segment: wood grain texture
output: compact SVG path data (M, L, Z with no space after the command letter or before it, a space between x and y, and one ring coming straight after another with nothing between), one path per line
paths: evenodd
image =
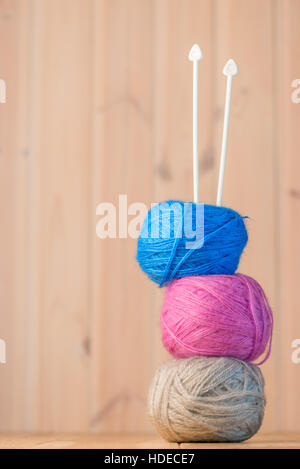
M29 418L35 417L28 427L55 431L59 429L87 429L88 381L87 354L84 346L87 332L88 268L88 249L87 228L88 224L89 124L89 57L87 53L89 46L90 12L87 3L80 0L61 2L56 0L49 2L32 1L33 53L32 61L34 69L33 81L35 86L33 102L31 139L32 137L31 212L32 224L30 254L30 321L28 333L30 339L28 360L33 373L29 375L31 392L30 403L32 411Z
M217 63L216 78L216 110L223 111L226 79L220 72L228 57L234 57L239 67L239 74L234 77L227 165L223 201L224 205L232 207L241 214L250 217L246 222L249 234L249 240L239 266L239 271L255 278L263 287L270 299L277 326L277 293L278 289L277 276L277 224L275 199L276 193L274 174L275 164L274 160L273 135L275 131L273 123L273 101L275 94L273 79L272 47L273 31L272 0L261 1L231 0L225 2L221 0L216 2L216 59ZM263 429L277 429L278 396L275 375L279 365L276 354L277 328L276 326L273 342L273 353L269 361L262 368L266 382L266 393L268 402ZM216 129L216 141L221 141L223 118L222 112L217 112Z
M0 2L0 37L1 43L6 45L6 53L1 55L0 60L1 78L5 80L7 92L7 103L0 106L0 149L1 231L0 303L2 313L0 323L1 336L6 342L6 350L9 354L9 362L5 365L1 365L1 382L0 397L2 404L0 408L0 428L8 430L26 429L26 380L28 373L28 365L24 359L26 352L27 265L28 255L28 226L29 150L28 145L29 91L29 62L30 56L29 37L29 11L24 1L6 1Z
M169 443L162 439L149 434L96 434L80 434L68 433L32 434L28 433L18 434L0 434L0 449L149 449L178 449L180 444L174 443Z
M115 203L117 217L119 213L119 194L127 195L128 206L135 201L150 204L153 196L153 185L151 177L153 119L152 115L153 71L153 2L148 0L112 1L93 1L93 87L92 108L93 118L92 181L92 226L90 242L93 247L90 252L91 280L93 287L91 291L91 381L90 429L106 431L130 431L151 429L145 417L145 402L150 379L152 349L153 297L152 285L144 277L135 261L136 239L97 239L94 226L100 217L95 217L95 209L102 201Z
M212 71L213 61L213 3L205 0L189 0L185 2L181 0L156 0L155 5L155 34L156 40L154 85L155 83L154 126L154 156L153 167L155 194L155 202L167 200L182 200L189 201L193 199L192 132L192 65L188 58L188 53L193 43L199 43L204 52L204 57L199 63L199 119L201 123L199 127L199 188L200 200L211 204L214 197L214 173L217 164L213 146L213 124L212 120L213 110L212 102L214 80ZM153 291L155 295L155 303L154 314L156 315L155 344L154 354L156 367L169 356L161 345L161 335L159 325L159 317L164 291L153 285Z
M291 362L292 341L300 336L300 307L298 297L299 259L299 164L298 159L300 106L291 101L291 82L300 76L298 61L300 47L300 0L0 0L0 78L6 79L8 103L0 105L0 210L2 222L0 236L0 337L7 342L7 363L0 366L0 431L147 433L152 431L146 415L146 399L148 387L157 366L168 357L161 344L159 316L163 293L141 273L135 260L136 239L100 239L96 237L97 207L100 202L113 202L119 212L119 194L127 194L128 205L134 202L150 203L173 198L192 200L192 66L188 59L189 48L197 41L205 53L199 65L199 110L200 200L215 204L226 81L221 72L226 59L234 56L240 71L234 79L227 164L223 203L248 216L249 242L239 270L256 278L263 286L274 308L275 330L271 359L263 366L268 404L262 431L300 431L300 407L298 398L300 383L300 366ZM263 437L256 437L249 444L267 444ZM32 444L49 444L39 434ZM271 436L270 445L281 443ZM292 446L296 437L290 436L288 441Z
M216 444L208 443L210 444L196 443L184 443L179 446L183 449L300 449L300 433L267 433L265 434L260 432L249 440L239 443L222 443Z
M300 368L290 359L294 350L291 346L293 341L300 338L300 306L297 280L300 274L299 262L300 250L298 241L300 206L300 184L298 176L300 170L299 155L300 136L299 132L300 120L300 106L292 101L292 92L296 90L291 85L295 79L300 78L300 68L298 58L300 47L300 34L297 19L300 13L300 1L289 1L277 3L278 58L277 63L277 84L278 88L277 115L277 130L276 135L278 170L279 198L279 223L280 243L279 247L280 257L280 320L278 324L280 331L280 361L286 365L281 368L281 373L278 379L282 404L281 417L281 427L291 430L299 426L300 410L298 395L300 387Z
M183 449L195 450L210 449L300 449L300 433L283 433L259 434L247 441L240 443L170 443L158 437L154 437L150 434L75 434L71 433L63 434L59 433L55 434L2 434L0 436L0 449Z

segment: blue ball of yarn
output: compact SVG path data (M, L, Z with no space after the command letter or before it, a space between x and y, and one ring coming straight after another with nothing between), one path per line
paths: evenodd
M148 276L153 281L161 286L168 284L173 279L187 276L217 274L234 274L238 266L240 257L248 239L246 228L242 217L232 209L211 205L170 200L156 205L150 209L146 218L143 223L137 245L137 260L141 268ZM203 223L200 216L202 210L203 216Z

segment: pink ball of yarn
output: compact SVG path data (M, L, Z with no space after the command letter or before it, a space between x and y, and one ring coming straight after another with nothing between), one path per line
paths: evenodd
M272 312L265 294L261 287L253 278L240 274L235 275L214 275L185 277L173 281L166 290L164 303L161 318L161 327L163 344L170 354L177 358L186 358L194 356L225 356L237 358L251 363L265 352L265 356L258 364L265 362L269 356L271 347L273 322Z

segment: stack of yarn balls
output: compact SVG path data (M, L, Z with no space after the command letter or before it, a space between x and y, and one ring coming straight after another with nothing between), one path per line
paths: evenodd
M273 316L266 296L260 285L251 277L235 273L242 253L248 239L244 218L229 208L170 200L156 205L149 212L142 226L137 247L137 260L141 268L156 284L167 287L160 322L164 346L174 358L161 366L156 372L149 393L148 406L150 417L157 430L165 439L175 442L236 442L248 439L258 431L263 419L265 406L264 379L258 366L266 361L271 351ZM200 239L194 234L194 241L190 236L193 231L184 229L188 226L195 228L198 223L203 224ZM203 210L203 220L197 218L198 208Z

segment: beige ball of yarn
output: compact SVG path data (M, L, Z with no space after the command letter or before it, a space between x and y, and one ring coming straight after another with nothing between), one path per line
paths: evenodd
M186 359L176 359L168 361L159 368L154 377L149 393L148 406L150 417L159 434L167 440L175 442L190 442L194 441L205 442L234 442L246 440L256 433L260 427L263 419L265 406L264 381L261 371L257 366L249 364L240 360L226 357L194 357Z

